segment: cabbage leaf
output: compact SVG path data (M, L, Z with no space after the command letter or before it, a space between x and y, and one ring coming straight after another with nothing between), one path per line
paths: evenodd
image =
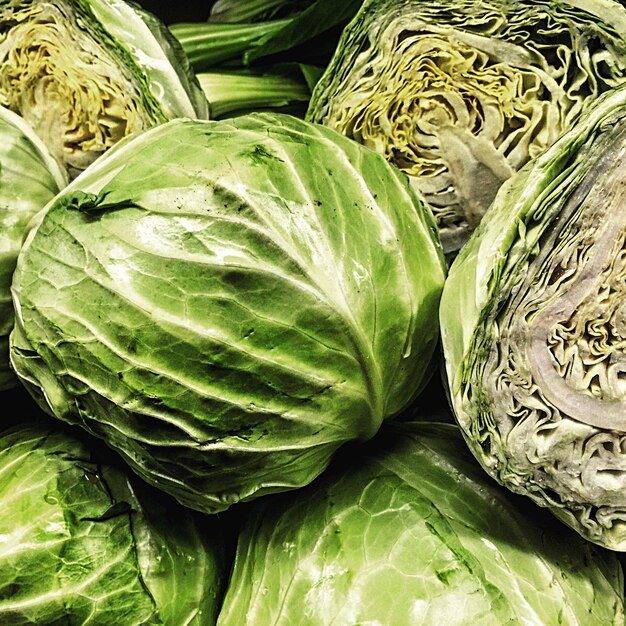
M16 386L17 380L10 367L9 360L9 335L13 325L14 315L10 289L14 268L30 221L67 183L67 177L64 169L54 158L40 139L22 118L4 107L0 107L0 391Z

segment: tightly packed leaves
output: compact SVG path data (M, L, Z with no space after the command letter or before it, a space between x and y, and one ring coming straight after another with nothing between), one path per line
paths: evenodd
M17 316L11 360L19 376L48 411L105 439L145 478L189 506L204 511L219 511L242 499L306 484L319 474L343 442L374 436L383 420L398 413L416 396L431 374L430 364L438 339L438 306L446 269L433 217L402 175L383 158L331 130L282 114L254 114L217 122L176 120L143 133L111 150L54 200L22 249L13 285Z
M611 0L554 1L464 0L425 1L419 0L368 0L345 31L333 58L311 99L307 119L328 125L385 156L410 176L413 184L422 191L435 213L445 251L455 253L463 244L482 217L501 184L530 159L542 153L602 93L620 84L626 76L626 9Z
M55 157L65 164L72 178L85 169L96 158L124 137L175 117L202 118L208 116L208 105L179 45L155 16L121 0L0 0L0 103L21 115L35 130Z
M474 453L493 476L516 492L528 494L591 540L616 550L626 550L626 212L626 88L622 87L604 96L549 150L510 179L497 196L483 223L452 265L442 301L441 326L448 378L456 416Z

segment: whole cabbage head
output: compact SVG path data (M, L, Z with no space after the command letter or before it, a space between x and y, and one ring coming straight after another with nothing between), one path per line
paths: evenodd
M3 0L0 4L0 103L21 115L35 130L56 158L65 164L72 178L123 137L176 117L204 118L208 116L208 105L181 47L160 20L137 5L118 0Z
M344 441L371 438L383 421L399 412L414 398L431 374L430 362L438 341L438 306L446 268L432 215L397 169L375 153L329 129L283 114L265 113L212 122L174 120L117 145L50 203L22 249L12 285L17 319L12 341L12 364L22 380L48 411L65 421L80 424L115 447L141 476L191 507L208 512L269 492L301 486L317 476Z
M298 624L302 626L363 625L482 626L523 625L617 626L624 623L623 573L616 555L598 548L564 527L548 513L492 482L472 457L454 424L428 423L429 413L421 413L419 422L385 424L373 441L355 450L350 463L339 458L316 482L296 492L272 496L250 504L239 538L234 566L218 622L218 626L256 626Z
M626 8L611 0L367 0L344 32L334 56L311 97L307 118L335 129L382 154L410 176L412 183L422 191L435 213L445 251L454 255L478 224L501 184L524 164L550 146L600 94L623 82L626 77Z

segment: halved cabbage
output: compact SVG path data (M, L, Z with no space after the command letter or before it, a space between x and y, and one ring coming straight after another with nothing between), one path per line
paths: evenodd
M0 6L0 103L17 112L33 127L55 157L65 164L72 177L84 170L93 160L125 136L176 117L208 117L208 105L179 44L155 16L123 0L4 0Z
M613 549L626 551L626 86L603 96L556 144L504 184L480 226L451 267L441 306L441 329L448 378L456 417L473 451L490 474L516 492L531 496L589 539Z
M346 30L328 67L312 95L307 119L325 124L380 153L409 175L414 186L421 190L434 210L445 251L454 254L466 241L504 181L529 160L551 145L598 96L626 79L626 9L613 0L425 0L367 0Z

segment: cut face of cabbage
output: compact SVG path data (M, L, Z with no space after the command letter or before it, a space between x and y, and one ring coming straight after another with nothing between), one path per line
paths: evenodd
M488 471L511 489L528 495L553 511L587 538L614 549L626 551L626 279L626 89L622 87L604 96L549 150L520 171L501 189L481 226L453 264L442 302L442 335L455 412L471 447Z
M147 124L146 113L136 88L107 51L76 25L75 18L52 4L33 5L30 11L22 13L21 17L29 19L20 22L10 29L2 43L0 61L0 88L6 105L19 112L34 127L56 156L64 160L73 169L82 170L101 153L131 132L143 129ZM76 53L68 56L67 41L72 41Z
M206 117L206 103L188 69L184 57L156 18L119 0L105 3L100 0L51 0L42 2L6 2L0 8L0 102L23 117L41 137L55 157L64 163L72 177L84 170L90 163L124 137L176 116Z
M626 75L626 10L613 1L559 2L536 0L525 2L460 0L439 2L369 0L347 29L311 100L307 118L329 126L375 150L406 172L434 209L445 251L454 253L466 242L503 182L529 160L543 152L602 93L618 85Z

